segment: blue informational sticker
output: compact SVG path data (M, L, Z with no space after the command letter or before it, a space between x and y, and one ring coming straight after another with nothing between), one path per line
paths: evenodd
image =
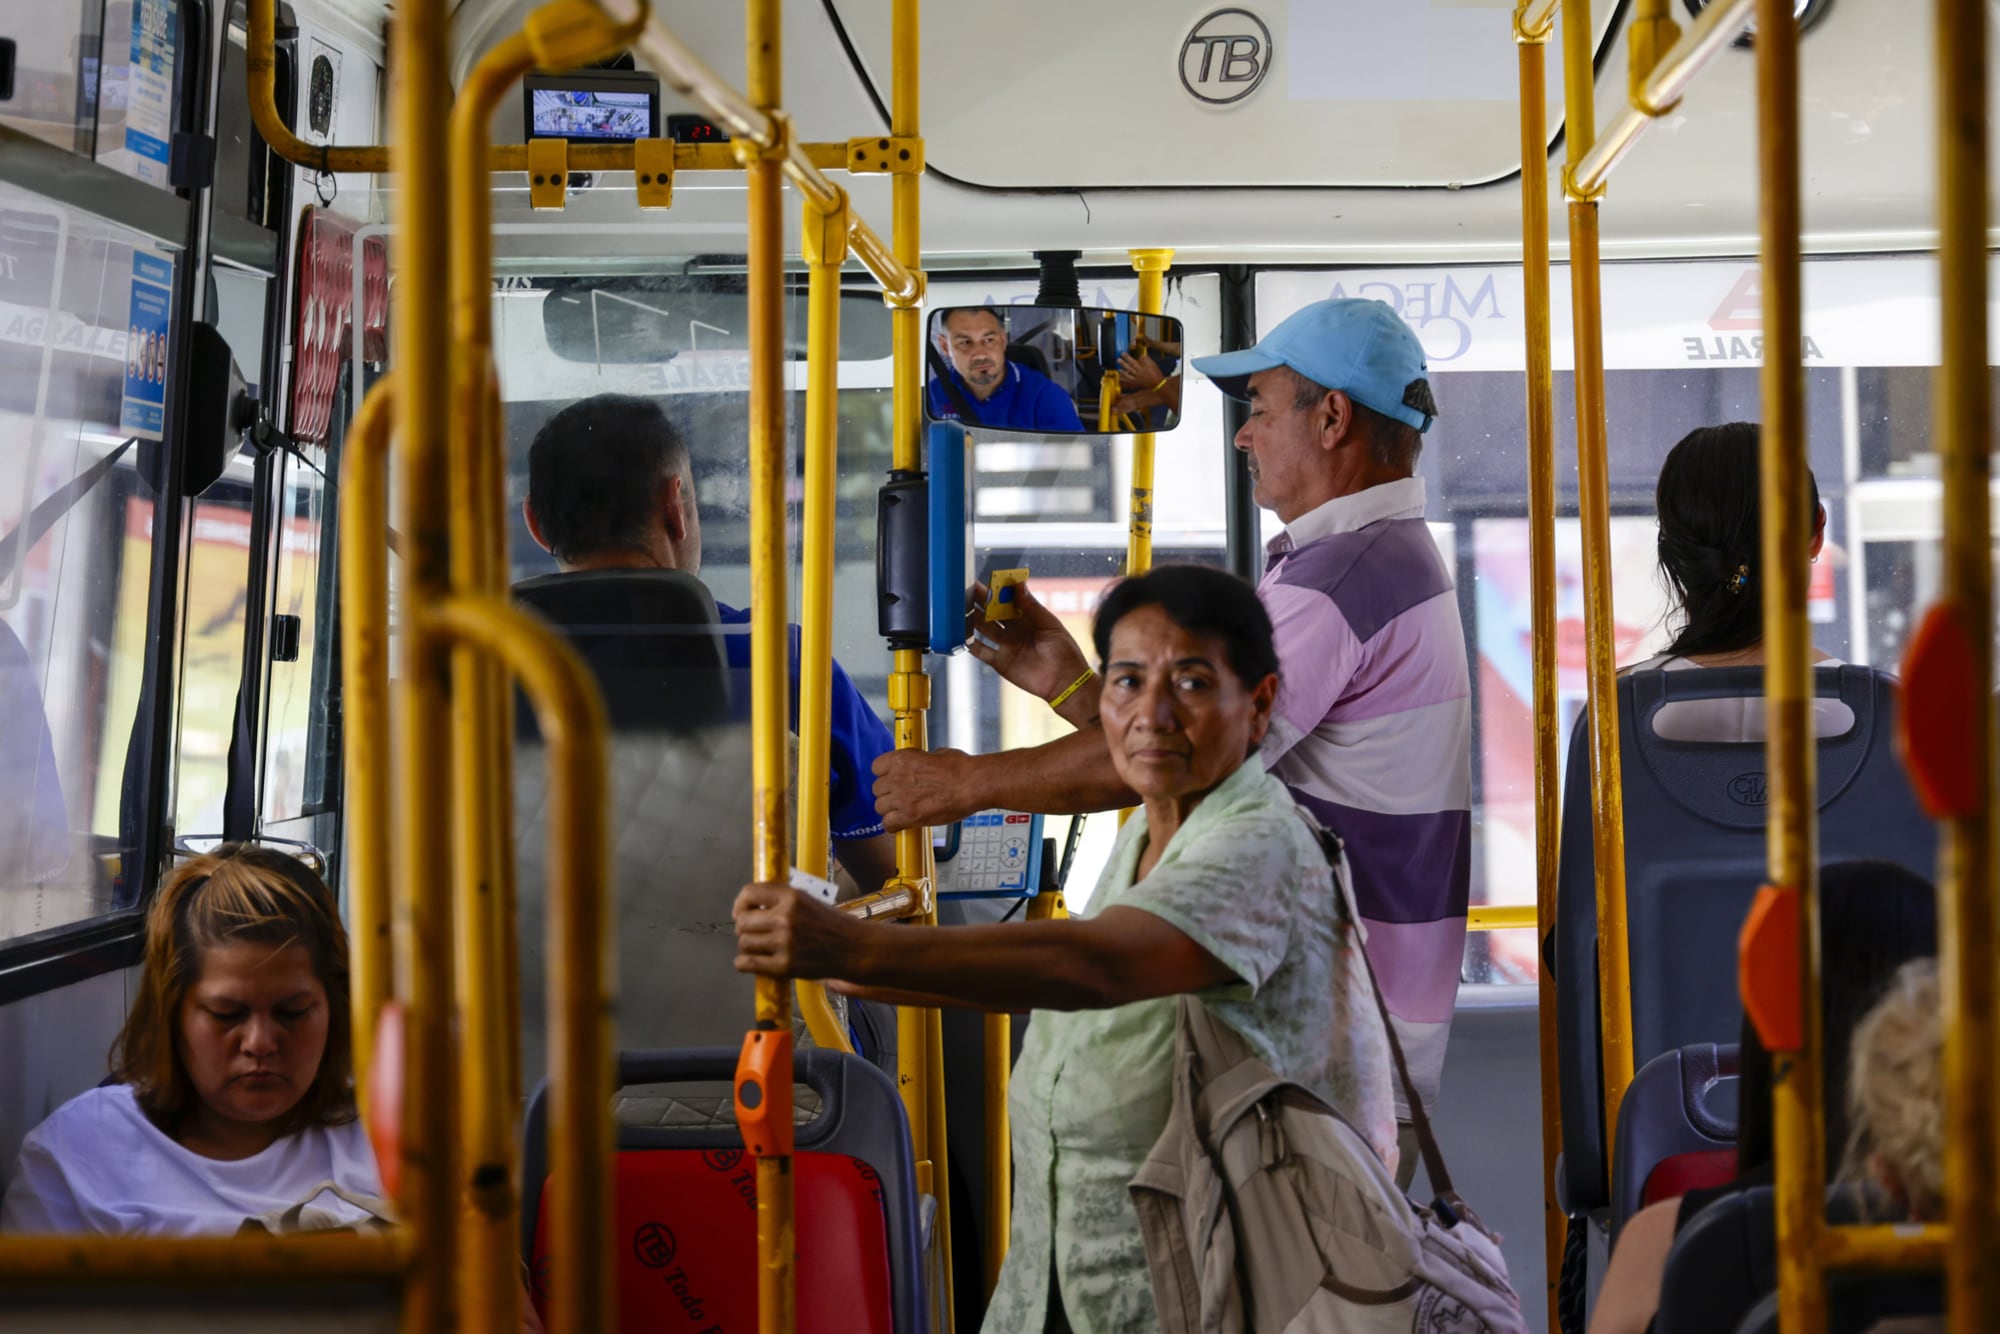
M162 438L169 362L168 332L171 326L174 261L159 252L134 251L121 422L121 429L128 434L156 440Z
M124 148L132 155L132 174L153 185L168 185L172 107L178 22L177 6L171 0L132 0L132 23Z

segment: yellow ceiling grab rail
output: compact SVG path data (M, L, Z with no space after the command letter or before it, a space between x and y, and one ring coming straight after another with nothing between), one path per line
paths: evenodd
M1755 0L1714 0L1669 49L1661 53L1647 44L1658 30L1635 26L1631 102L1600 137L1593 135L1586 152L1571 154L1571 166L1565 174L1565 190L1571 200L1593 198L1601 194L1608 176L1653 121L1675 107L1693 81L1715 55L1745 32ZM1576 121L1573 98L1569 115L1573 127ZM1588 28L1580 40L1588 50ZM1566 40L1569 18L1565 8Z
M301 139L286 124L276 104L275 0L248 0L246 75L251 115L259 134L273 151L295 166L333 173L381 174L391 171L390 145L320 145ZM573 171L633 171L635 150L632 143L573 143L568 150L568 164ZM733 171L741 169L730 144L676 144L672 147L674 170ZM530 168L526 143L489 146L485 156L487 171L525 172ZM845 143L802 144L801 151L818 169L837 170L848 164L848 149Z
M663 23L657 13L645 17L642 0L596 0L615 23L628 24L644 18L634 46L670 90L704 110L730 137L739 156L753 155L774 160L807 198L830 210L838 206L840 191L825 175L806 146L792 138L789 121L774 103L765 111L735 89ZM885 298L893 305L915 306L922 299L922 278L914 263L901 261L857 213L850 212L850 241L854 254L884 288Z

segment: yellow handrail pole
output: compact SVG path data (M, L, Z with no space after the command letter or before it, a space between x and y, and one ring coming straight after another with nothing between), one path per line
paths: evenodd
M1011 1226L1011 1127L1008 1103L1011 1075L1012 1043L1012 1014L1001 1012L984 1015L984 1180L986 1219L983 1239L985 1296L990 1301L1008 1251Z
M747 175L749 400L752 766L753 772L753 874L757 881L783 883L789 878L786 820L788 701L788 646L785 553L784 247L781 162L788 125L774 117L775 142L765 148L747 144L742 151ZM796 1323L794 1259L794 1182L788 1144L757 1156L758 1327L763 1334L792 1334ZM747 91L752 104L768 113L781 101L781 8L778 0L746 0ZM787 1116L792 1105L791 987L787 979L760 977L756 981L755 1031L778 1034L783 1058L775 1063L759 1093L771 1115Z
M1133 437L1131 485L1131 508L1129 517L1127 574L1141 574L1151 569L1156 435L1152 432L1140 432ZM1171 265L1174 252L1169 248L1140 248L1129 251L1132 265L1138 274L1138 310L1145 315L1161 315L1164 308L1164 275Z
M1587 152L1571 155L1570 191L1573 197L1598 195L1612 170L1655 120L1673 110L1691 83L1712 58L1726 48L1747 28L1755 0L1721 0L1703 9L1680 39L1663 52L1658 43L1673 26L1662 11L1649 25L1635 19L1633 30L1630 103L1601 137L1594 135Z
M248 97L254 125L266 144L281 157L294 165L335 172L382 173L390 169L389 151L385 146L321 146L299 139L285 124L275 102L276 70L275 38L277 0L248 0L245 65Z
M554 1255L552 1329L559 1334L582 1334L616 1328L611 1235L613 1061L611 1027L614 990L608 926L609 845L607 721L595 678L570 644L532 613L489 595L459 595L435 603L423 617L433 635L468 644L503 661L526 690L547 745L550 775L549 881L546 907L550 965L547 1025L550 1042L551 1117L549 1126L552 1234L563 1240ZM501 1281L518 1290L520 1281L510 1272Z
M502 760L495 735L504 680L491 656L468 641L453 651L451 712L453 770L457 777L454 824L457 1007L460 1015L462 1080L455 1168L466 1207L461 1213L464 1252L457 1272L461 1312L470 1329L512 1329L520 1322L521 1284L514 1279L518 1254L515 1107L503 1094L518 1038L517 1015L503 1006L512 938L501 938L501 900L512 897L511 868L500 864L499 831L511 828L511 810L501 812L492 796ZM494 592L492 531L505 520L494 502L495 483L505 464L494 456L501 424L491 388L491 183L484 168L493 112L520 77L537 67L528 37L518 32L503 39L476 63L450 110L450 220L453 239L450 268L452 426L449 475L453 591L460 597Z
M275 0L249 0L246 61L247 89L254 124L269 147L280 157L298 167L335 173L384 173L390 170L390 148L386 145L321 146L300 139L287 128L276 105ZM571 170L597 172L634 170L634 147L629 143L571 142L567 155ZM731 144L675 144L673 154L675 171L740 170ZM488 145L483 155L487 171L525 172L528 168L526 144ZM817 170L839 170L849 163L846 143L799 144L797 151ZM643 3L631 6L643 14Z
M1990 463L1991 404L1987 370L1988 318L1986 70L1988 34L1985 8L1976 0L1939 0L1936 11L1939 100L1942 364L1937 381L1935 429L1940 445L1943 492L1943 600L1958 615L1971 656L1969 697L1951 706L1977 745L1971 810L1944 821L1942 879L1949 919L1941 949L1945 1090L1945 1205L1951 1240L1947 1269L1948 1307L1952 1334L1993 1329L2000 1321L2000 1225L1990 1194L2000 1164L1995 1128L2000 1106L1996 1057L2000 1057L2000 1017L1996 1017L1994 752Z
M349 868L352 1056L355 1083L364 1110L378 1015L395 990L391 941L391 826L389 780L387 469L396 377L393 370L379 380L364 400L343 449L338 540Z
M131 1235L65 1236L0 1235L0 1281L10 1288L136 1283L150 1289L174 1286L214 1288L218 1285L272 1287L282 1291L306 1281L376 1283L406 1280L416 1264L414 1238L405 1229L361 1233L168 1237Z
M642 0L593 0L616 23L644 22L633 46L667 89L705 111L734 140L728 147L740 156L750 149L776 154L784 172L807 198L831 207L837 190L822 169L846 164L844 148L835 162L829 145L807 145L791 139L774 107L761 109L735 90L656 16L644 16ZM894 307L915 306L923 298L922 279L915 253L900 259L856 212L850 210L850 242L854 255L884 288L885 299ZM915 182L915 175L897 174L894 198L901 198L906 180ZM903 121L892 113L892 133L904 138ZM570 149L571 169L579 169L579 147ZM914 111L906 123L915 125Z
M455 1328L456 1192L451 1172L453 939L447 791L436 770L448 750L449 642L434 629L426 612L449 592L449 517L446 478L449 396L431 389L448 383L446 286L449 217L437 193L445 178L448 78L446 6L442 0L404 0L392 22L392 111L397 149L393 162L397 204L393 256L402 274L394 328L398 381L420 389L396 395L396 492L406 549L399 568L405 635L395 776L400 791L396 894L397 981L408 1010L401 1147L402 1215L414 1229L419 1262L405 1307L405 1327L416 1331Z
M1101 374L1099 412L1096 430L1100 433L1109 434L1115 429L1114 403L1121 391L1120 376L1115 368Z
M1827 1312L1820 1241L1824 1226L1825 1159L1817 902L1817 820L1810 633L1805 608L1810 521L1805 511L1807 442L1804 404L1797 38L1790 0L1758 0L1755 50L1759 125L1758 144L1764 339L1760 457L1761 551L1755 577L1762 583L1767 735L1769 883L1797 897L1800 1050L1772 1052L1776 1225L1781 1325L1788 1334L1809 1334L1824 1329Z
M1530 560L1536 867L1534 923L1538 945L1554 929L1560 828L1559 732L1555 598L1555 532L1556 502L1546 103L1546 46L1553 29L1553 8L1545 5L1536 26L1529 26L1529 3L1521 0L1514 21L1519 77L1524 304L1526 327L1526 411ZM1555 1166L1562 1147L1555 986L1550 969L1538 969L1546 1291L1551 1334L1559 1334L1556 1295L1567 1224L1556 1198Z
M799 682L799 761L796 845L801 869L815 876L827 875L832 692L833 576L835 557L839 345L841 268L848 256L848 211L844 191L838 208L829 210L808 199L803 206L802 246L808 269L807 382L805 402L805 489L802 533L803 595ZM850 1053L852 1045L818 982L796 981L796 997L816 1045Z
M1627 935L1622 794L1609 539L1609 506L1597 196L1581 196L1572 188L1573 172L1595 139L1591 0L1564 0L1566 191L1570 242L1576 419L1587 642L1592 811L1598 929L1598 971L1606 1162L1610 1163L1619 1105L1634 1072Z
M923 355L920 175L898 174L892 181L892 254L871 258L871 242L880 243L857 217L854 230L857 254L883 284L892 311L893 401L892 469L916 471L923 467ZM952 1330L954 1284L946 1111L943 1093L942 1022L937 1009L898 1011L899 1077L911 1123L920 1188L934 1197L941 1290L933 1295L942 1330ZM891 135L920 144L920 0L892 0ZM930 684L921 650L898 649L893 652L890 697L897 748L926 748ZM937 919L932 893L932 852L927 829L915 828L897 835L898 878L923 904L921 923L935 927Z

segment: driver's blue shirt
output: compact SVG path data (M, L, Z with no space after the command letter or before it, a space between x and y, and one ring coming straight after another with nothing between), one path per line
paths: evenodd
M970 404L978 422L964 421L967 426L981 425L997 429L1050 432L1080 432L1084 429L1071 397L1049 377L1010 361L1004 379L991 397L981 400L974 395L953 366L946 369L961 397ZM932 417L936 419L958 421L963 418L935 373L927 386Z

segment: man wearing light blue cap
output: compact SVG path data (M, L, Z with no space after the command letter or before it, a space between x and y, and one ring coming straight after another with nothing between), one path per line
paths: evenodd
M1259 593L1274 623L1284 675L1264 760L1304 807L1345 841L1372 961L1416 1082L1427 1103L1435 1099L1462 963L1470 877L1470 690L1465 644L1452 576L1425 523L1426 487L1414 474L1423 434L1436 416L1423 349L1403 319L1379 300L1334 299L1313 303L1288 318L1252 349L1192 361L1226 393L1253 406L1234 443L1248 454L1257 503L1276 512L1286 530L1271 542ZM1416 1157L1405 1135L1403 1177Z
M1470 873L1470 690L1466 652L1452 576L1425 524L1426 487L1414 474L1423 436L1437 414L1421 343L1393 309L1377 300L1334 299L1313 303L1286 319L1253 348L1190 361L1230 396L1250 402L1252 412L1233 443L1248 455L1256 501L1283 520L1258 590L1276 631L1282 684L1262 758L1299 801L1346 843L1371 957L1418 1088L1427 1104L1435 1100L1463 956ZM1120 789L1096 721L1098 688L1073 641L1022 585L1015 619L984 623L973 651L1015 685L1053 701L1078 734L1039 748L988 755L899 751L876 760L876 805L889 829L947 822L990 807L1056 812L1104 809L1131 801ZM1397 1176L1407 1183L1418 1155L1407 1133Z

